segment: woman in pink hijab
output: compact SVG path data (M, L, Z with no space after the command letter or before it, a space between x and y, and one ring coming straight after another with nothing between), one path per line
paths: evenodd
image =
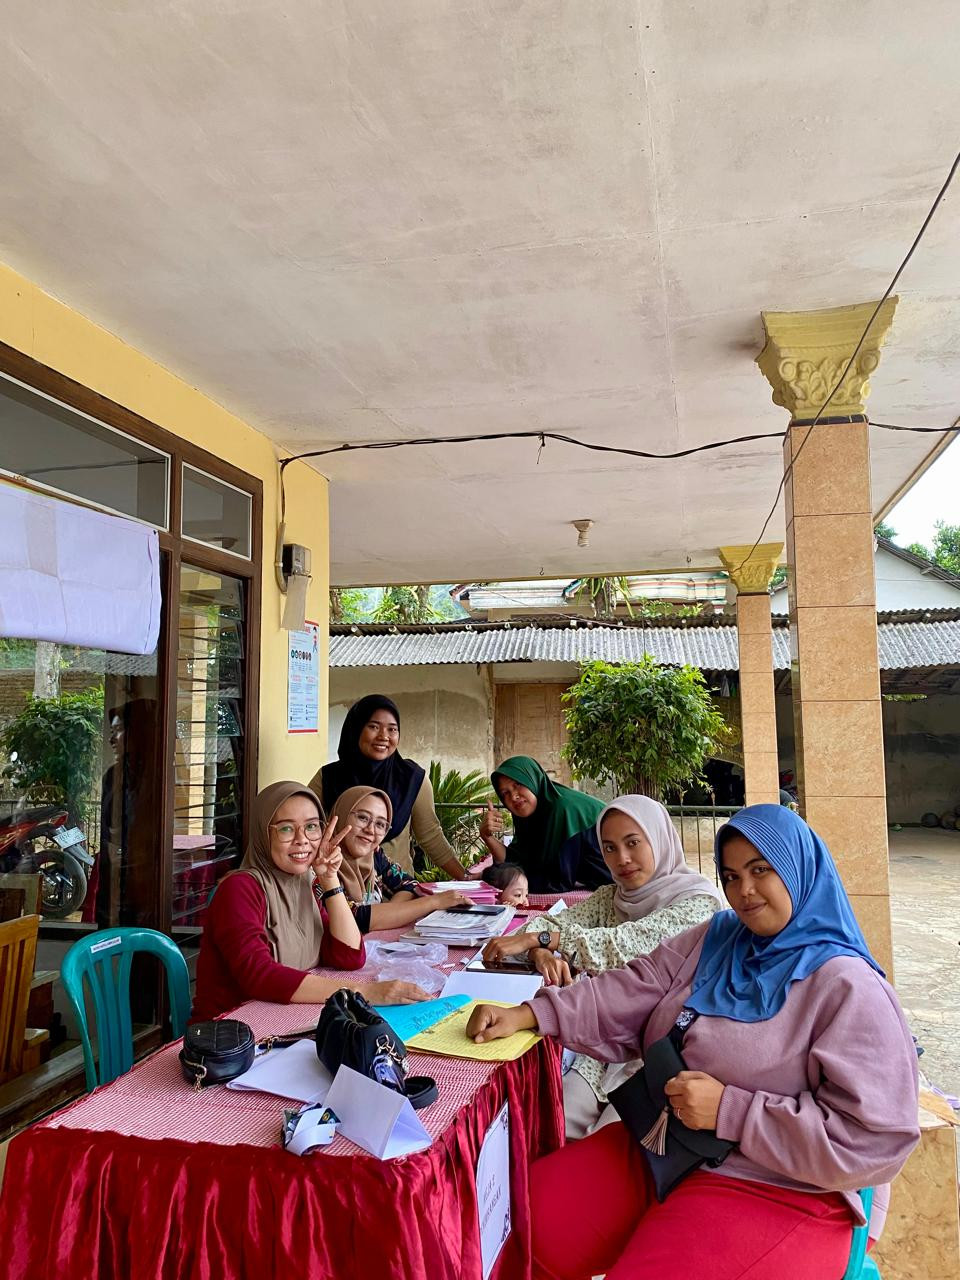
M525 951L548 985L569 985L576 970L592 975L623 966L636 957L654 950L661 942L707 920L725 904L716 884L687 866L680 839L663 804L643 795L624 795L604 807L597 821L597 834L603 856L614 882L598 889L587 899L553 916L542 916L529 922L521 932L491 941L484 954L490 960ZM564 1075L564 1102L567 1139L579 1138L617 1117L607 1102L607 1093L639 1067L639 1062L610 1066L580 1053Z

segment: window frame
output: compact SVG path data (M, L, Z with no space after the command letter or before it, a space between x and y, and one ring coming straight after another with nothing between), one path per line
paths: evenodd
M252 560L253 532L253 505L252 494L249 488L242 488L227 481L207 470L203 470L190 462L184 460L180 465L181 498L180 511L180 538L182 542L188 543L193 547L205 547L242 561ZM183 532L183 512L182 495L184 470L188 470L199 476L211 479L250 499L250 523L249 534L250 552L236 552L226 548L218 548L211 542L196 538Z
M258 478L179 437L129 409L6 344L0 342L0 374L97 423L168 456L167 529L157 529L160 548L169 553L162 591L167 604L165 629L158 642L158 670L162 700L161 789L163 800L150 926L170 934L172 922L174 803L174 751L176 727L177 629L175 602L180 598L180 565L185 558L191 565L243 580L247 639L244 736L246 746L243 775L243 833L249 832L251 807L257 788L263 535L263 482ZM182 536L182 472L185 464L251 496L251 539L249 558ZM57 496L99 510L107 509L76 495L57 492ZM16 482L43 492L54 492L49 486L15 477ZM64 929L58 926L51 936L64 937Z

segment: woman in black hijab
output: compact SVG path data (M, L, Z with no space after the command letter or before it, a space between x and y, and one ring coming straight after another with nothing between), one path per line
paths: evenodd
M328 814L343 792L354 786L370 786L389 794L393 811L392 825L381 847L390 860L412 873L411 835L430 859L452 879L465 879L466 874L455 853L443 835L435 809L432 788L423 767L399 754L400 714L394 702L383 695L373 694L360 699L349 710L341 731L337 760L324 765L313 778L311 786L321 797L324 809Z

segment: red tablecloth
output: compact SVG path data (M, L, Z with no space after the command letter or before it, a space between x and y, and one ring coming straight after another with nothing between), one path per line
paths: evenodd
M193 1094L178 1076L177 1044L166 1046L119 1079L14 1138L8 1152L0 1212L0 1276L18 1280L65 1276L72 1280L162 1277L166 1280L271 1280L287 1276L323 1280L481 1280L475 1165L486 1130L505 1100L510 1104L512 1232L496 1267L495 1280L526 1280L529 1274L528 1162L562 1145L563 1123L557 1049L544 1041L517 1062L493 1065L410 1054L410 1073L437 1077L441 1097L419 1115L434 1140L430 1150L383 1163L339 1137L331 1148L302 1159L281 1150L278 1137L283 1100L215 1087ZM240 1013L258 1035L308 1025L319 1015L315 1006L281 1006L250 1002Z

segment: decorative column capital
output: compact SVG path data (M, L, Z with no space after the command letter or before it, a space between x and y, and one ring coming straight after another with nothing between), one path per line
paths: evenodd
M876 307L876 301L847 306L801 312L760 312L767 341L756 362L773 388L773 402L790 412L793 419L801 422L815 418L846 367ZM898 299L893 295L883 303L852 365L827 406L825 418L864 415L870 377L879 365L881 347L891 326Z
M784 548L783 542L758 544L754 549L749 544L718 547L718 553L724 568L740 594L766 594Z

